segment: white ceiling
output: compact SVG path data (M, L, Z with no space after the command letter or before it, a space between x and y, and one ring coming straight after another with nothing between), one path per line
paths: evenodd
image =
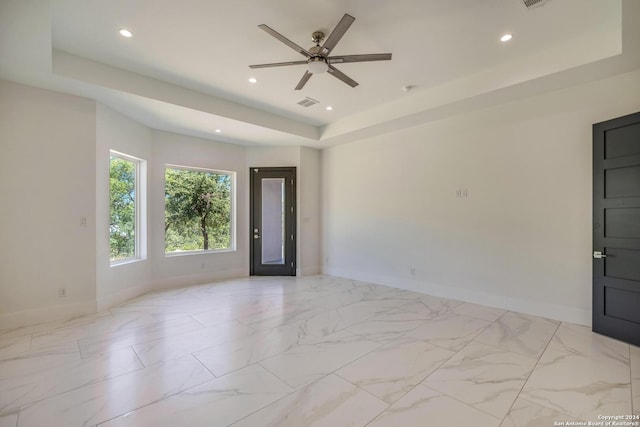
M328 0L320 1L296 0L180 0L0 0L0 55L0 77L94 98L153 128L241 144L295 144L322 147L431 120L577 82L638 67L637 38L640 13L637 0L552 0L542 7L526 9L520 0ZM393 53L392 61L336 65L340 70L361 84L354 89L328 74L314 75L302 91L293 90L306 66L295 66L250 70L249 64L300 60L304 57L256 27L265 23L302 47L311 48L310 32L321 30L328 34L346 12L357 19L331 54ZM305 109L296 103L307 96L321 103ZM123 26L135 34L127 40L116 33ZM508 43L499 42L500 35L509 32L515 37ZM248 77L258 78L258 84L249 84ZM406 93L400 89L408 85L414 88Z

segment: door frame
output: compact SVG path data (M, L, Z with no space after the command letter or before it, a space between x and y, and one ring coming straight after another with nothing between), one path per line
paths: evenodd
M250 227L249 232L249 246L250 276L261 275L267 276L272 275L282 275L295 276L297 268L297 227L296 182L297 172L296 167L249 167L249 176L250 189L249 196ZM270 268L263 265L257 269L256 264L258 257L256 254L256 240L260 240L254 238L254 230L257 229L262 233L262 226L258 223L260 215L257 210L261 208L261 203L260 194L256 191L257 177L259 172L264 172L275 175L276 178L284 178L289 181L285 188L285 237L289 235L289 238L285 238L285 266L288 264L287 270L290 274L273 274L269 273ZM281 263L273 268L275 271L278 267L282 268Z

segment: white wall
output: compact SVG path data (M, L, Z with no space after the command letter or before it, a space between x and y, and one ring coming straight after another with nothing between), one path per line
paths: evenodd
M322 271L321 254L322 250L321 209L321 151L306 147L301 147L300 151L299 192L299 233L301 268L301 275L308 275L318 274Z
M592 183L591 124L640 110L640 71L611 78L436 122L324 150L322 158L323 196L322 200L325 273L363 280L585 324L591 324L591 187ZM467 189L468 197L456 197L459 189Z
M300 163L300 147L290 146L284 146L280 147L247 147L247 169L254 167L298 167Z
M137 123L101 104L97 104L96 142L96 254L96 286L98 310L103 309L149 291L152 287L151 276L151 263L148 257L142 260L129 263L110 266L109 218L109 161L110 149L150 162L152 155L152 138L150 129ZM147 179L146 172L141 178L143 188ZM145 242L146 236L143 232L142 241ZM142 233L145 229L141 227L137 230ZM142 221L148 221L146 214Z
M94 101L0 80L0 198L0 329L30 323L91 313L151 290L246 276L249 272L248 224L248 165L273 166L296 166L298 171L298 274L319 273L320 230L319 199L319 151L299 147L249 148L152 130ZM236 172L236 251L166 257L164 251L164 164L171 164L216 169ZM147 160L147 256L145 260L111 267L109 263L109 153L111 149ZM57 290L63 286L68 296L59 299Z
M152 264L152 280L154 288L160 289L170 287L194 284L248 275L248 190L246 160L246 151L245 147L164 132L153 131L152 158L149 166L149 244L148 251ZM236 172L236 251L170 256L164 255L164 171L167 164Z
M92 312L96 310L95 157L96 112L94 101L44 90L0 80L0 328L58 317L67 317ZM67 297L58 298L58 288L66 288Z
M98 241L98 250L96 262L98 269L98 307L105 308L151 290L244 276L248 275L247 235L245 193L246 172L244 147L152 130L135 122L100 104L98 108L97 159L97 176L105 178L97 180L98 196L96 203L99 215L99 225L96 229ZM236 172L236 205L238 222L236 226L236 250L229 252L193 254L167 257L164 252L164 169L167 164L222 170ZM109 149L147 160L147 259L138 262L109 266L108 214L108 169Z

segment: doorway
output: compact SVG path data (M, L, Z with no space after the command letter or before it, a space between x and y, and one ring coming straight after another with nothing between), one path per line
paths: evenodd
M296 167L272 167L264 168L252 167L250 171L250 275L279 276L296 276L296 214L295 210L296 182Z
M593 125L593 327L593 331L640 346L640 112Z

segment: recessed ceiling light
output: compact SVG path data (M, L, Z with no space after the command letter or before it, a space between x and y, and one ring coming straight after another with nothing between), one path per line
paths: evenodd
M328 111L332 111L333 109L333 107L331 106L327 106L325 109Z
M505 42L506 42L512 39L512 34L504 34L500 39L500 41Z
M249 82L254 84L257 83L257 79L253 77L252 77L248 79Z
M133 34L132 33L130 30L123 28L122 27L119 31L119 34L124 37L129 38L131 38Z
M220 129L215 129L216 134L217 133L221 133L223 131Z

